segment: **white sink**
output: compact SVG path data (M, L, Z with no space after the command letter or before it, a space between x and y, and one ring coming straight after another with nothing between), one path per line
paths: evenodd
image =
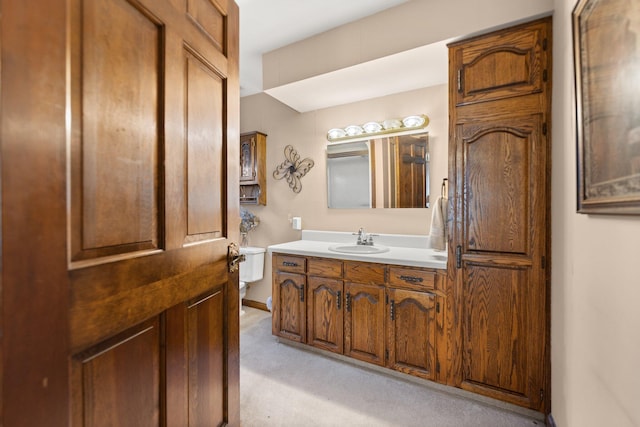
M336 252L342 253L359 254L374 254L381 253L389 251L389 247L378 245L371 246L365 245L349 244L351 245L336 245L329 247L329 250Z

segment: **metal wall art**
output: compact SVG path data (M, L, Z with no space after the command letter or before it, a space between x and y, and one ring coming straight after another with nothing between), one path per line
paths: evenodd
M314 166L314 161L308 158L301 160L299 155L295 149L291 145L287 145L284 150L285 159L274 171L272 176L276 179L280 179L285 178L294 193L298 193L301 191L302 187L300 179Z

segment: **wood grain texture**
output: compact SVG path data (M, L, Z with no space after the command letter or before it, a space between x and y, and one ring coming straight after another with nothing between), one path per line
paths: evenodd
M160 356L160 323L157 317L133 328L111 339L101 343L75 356L71 367L79 373L73 377L81 381L73 387L81 391L82 404L74 405L75 419L82 422L78 425L90 427L122 425L157 426L160 422L160 379L161 375Z
M436 342L435 335L436 328L435 319L435 304L436 296L431 293L391 288L387 290L390 303L389 314L387 320L387 334L389 359L386 365L393 369L426 379L435 379Z
M305 303L306 283L306 276L302 274L274 271L273 316L273 326L274 334L297 342L306 343L306 307Z
M65 2L52 0L25 2L1 0L2 23L0 27L1 75L0 109L1 195L1 284L2 289L0 326L2 330L0 373L0 417L4 426L67 426L69 419L68 325L68 305L66 235L66 166L64 162L66 146L65 107L66 88L64 79L66 54Z
M379 285L361 283L345 282L346 307L345 322L345 345L344 354L357 359L383 366L385 362L385 289L383 283Z
M449 176L451 205L446 323L450 334L446 379L460 387L543 412L549 410L549 290L550 174L551 18L545 18L450 45L450 111ZM459 265L456 265L456 247L460 252ZM458 70L461 84L458 91Z
M340 260L309 257L307 259L307 272L309 276L317 276L331 278L343 278L343 262Z
M313 346L341 354L343 350L344 325L343 280L312 276L308 276L307 304L307 343Z
M367 262L344 261L344 277L353 282L368 284L378 284L386 282L386 274L387 268L384 264L366 263Z

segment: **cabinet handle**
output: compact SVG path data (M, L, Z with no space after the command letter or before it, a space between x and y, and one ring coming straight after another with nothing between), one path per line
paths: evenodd
M419 277L409 276L401 275L400 278L402 280L413 283L421 283L423 282L423 278Z
M281 264L284 266L292 267L296 267L299 265L297 264L298 263L285 261Z
M339 310L341 309L341 305L342 293L341 291L337 291L337 295L336 299L337 305L337 310Z
M455 254L456 258L456 268L461 268L462 264L462 249L460 245L459 244L456 248Z
M304 302L304 285L301 285L299 290L300 300L302 302Z
M392 300L390 302L390 317L392 321L395 320L395 302L396 301Z
M351 312L351 296L349 292L347 292L346 295L345 300L346 310L347 312Z

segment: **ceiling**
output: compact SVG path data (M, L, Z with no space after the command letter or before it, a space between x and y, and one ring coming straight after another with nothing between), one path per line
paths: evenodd
M262 92L262 54L404 3L409 0L235 0L240 8L240 75L241 97ZM266 92L300 112L309 111L442 83L446 81L446 50L444 42L419 48L301 81L270 89ZM406 75L398 75L398 70L407 69ZM397 61L411 66L397 66ZM437 60L443 65L434 67ZM391 64L395 65L390 75Z

